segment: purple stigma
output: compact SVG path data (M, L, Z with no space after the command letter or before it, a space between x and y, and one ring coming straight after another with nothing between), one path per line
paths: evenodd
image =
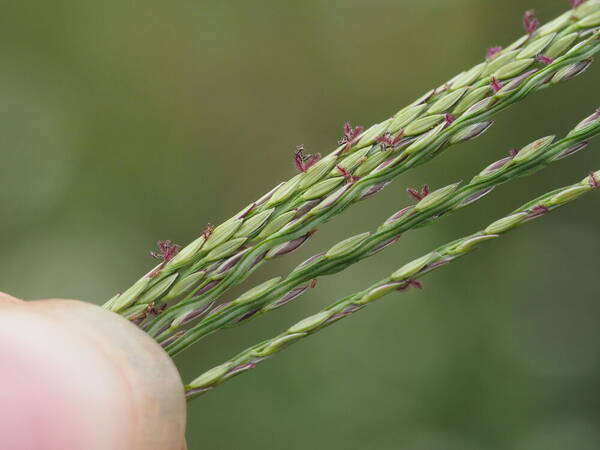
M339 144L345 146L343 150L347 150L351 148L356 142L361 134L364 130L364 127L360 126L357 126L353 128L349 122L345 122L343 127L344 129L344 136L340 139Z
M299 145L294 155L294 162L296 169L300 172L305 173L308 169L314 165L321 159L321 153L309 154L304 154L304 145Z
M525 12L523 19L523 25L526 32L531 36L538 29L540 25L540 21L536 16L534 10L529 10Z
M501 46L493 46L488 49L486 53L486 58L487 60L491 60L493 59L502 51L503 47Z
M164 266L172 259L176 256L180 249L178 245L173 244L169 239L164 241L158 241L157 245L159 248L159 252L150 252L151 256L157 259L162 260L161 264L154 270L149 274L149 277L152 278L156 277L161 271Z
M376 142L380 144L382 148L396 148L404 135L404 131L402 129L394 138L390 133L386 133L376 138Z
M406 189L406 191L410 196L419 201L426 197L429 193L430 192L429 187L426 183L425 185L423 185L420 191L415 189L409 188Z
M336 166L336 167L339 173L340 172L341 173L349 184L352 184L356 182L361 178L359 177L354 175L346 169L343 167L339 165Z

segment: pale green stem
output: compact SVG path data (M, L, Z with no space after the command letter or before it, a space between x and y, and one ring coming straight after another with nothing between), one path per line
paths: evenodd
M311 335L345 317L352 314L385 295L415 285L418 278L471 252L482 242L493 239L535 218L541 217L547 213L572 201L597 188L600 177L600 169L585 177L582 181L547 193L527 203L501 219L495 221L482 230L439 247L430 253L405 265L387 277L367 289L341 299L319 312L297 323L273 338L264 341L245 350L226 362L207 371L186 386L187 398L194 398L208 391L231 378L250 369L300 339Z
M336 273L369 256L393 242L404 232L430 223L441 216L452 212L476 201L492 190L496 186L510 180L532 174L553 162L571 154L587 145L587 140L600 133L600 113L595 112L576 126L564 139L554 142L554 135L537 140L521 149L518 153L490 165L466 185L458 190L458 183L439 189L427 196L413 207L406 208L391 217L372 234L364 233L347 239L335 245L328 251L293 270L285 279L276 278L252 289L230 303L207 314L188 330L178 331L189 312L185 312L171 324L169 331L181 333L167 343L166 350L173 355L181 351L212 332L236 324L241 318L252 317L281 306L283 299L304 283L320 276Z

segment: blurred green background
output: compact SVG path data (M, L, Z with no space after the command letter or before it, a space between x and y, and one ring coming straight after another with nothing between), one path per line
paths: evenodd
M333 149L344 121L366 125L386 118L428 90L481 60L488 46L509 43L521 35L522 10L535 7L544 22L566 9L568 0L428 0L184 1L58 1L52 2L4 2L0 22L0 242L3 258L0 289L23 298L72 297L100 303L125 288L155 264L148 253L161 238L183 244L196 237L208 222L219 223L294 172L291 158L296 145L303 143L309 152ZM296 449L539 450L600 448L600 342L598 289L599 197L590 196L426 278L424 289L389 299L293 347L257 369L226 384L190 404L188 437L191 449ZM435 246L475 230L536 195L582 178L588 170L600 168L597 145L532 177L499 188L485 200L429 227L407 234L397 246L334 277L320 279L319 287L292 305L243 327L213 335L176 359L185 380L342 296L361 288ZM258 272L250 282L285 273L305 257L343 238L372 227L409 202L403 189L428 182L434 188L471 176L507 151L544 135L564 132L598 106L598 68L593 66L584 77L535 95L500 116L491 131L475 142L455 147L431 163L403 176L376 198L359 205L324 227L303 250Z

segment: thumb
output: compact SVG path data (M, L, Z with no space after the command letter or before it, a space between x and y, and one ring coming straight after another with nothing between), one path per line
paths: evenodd
M72 300L50 300L24 302L0 293L0 395L0 449L40 450L180 450L184 448L186 409L183 385L173 362L158 344L142 331L123 318L94 305Z

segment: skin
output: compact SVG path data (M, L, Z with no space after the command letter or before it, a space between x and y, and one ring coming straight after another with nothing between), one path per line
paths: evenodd
M0 449L43 450L183 450L186 416L184 389L179 375L172 361L159 345L143 332L122 317L91 304L72 300L54 299L28 302L0 293Z

